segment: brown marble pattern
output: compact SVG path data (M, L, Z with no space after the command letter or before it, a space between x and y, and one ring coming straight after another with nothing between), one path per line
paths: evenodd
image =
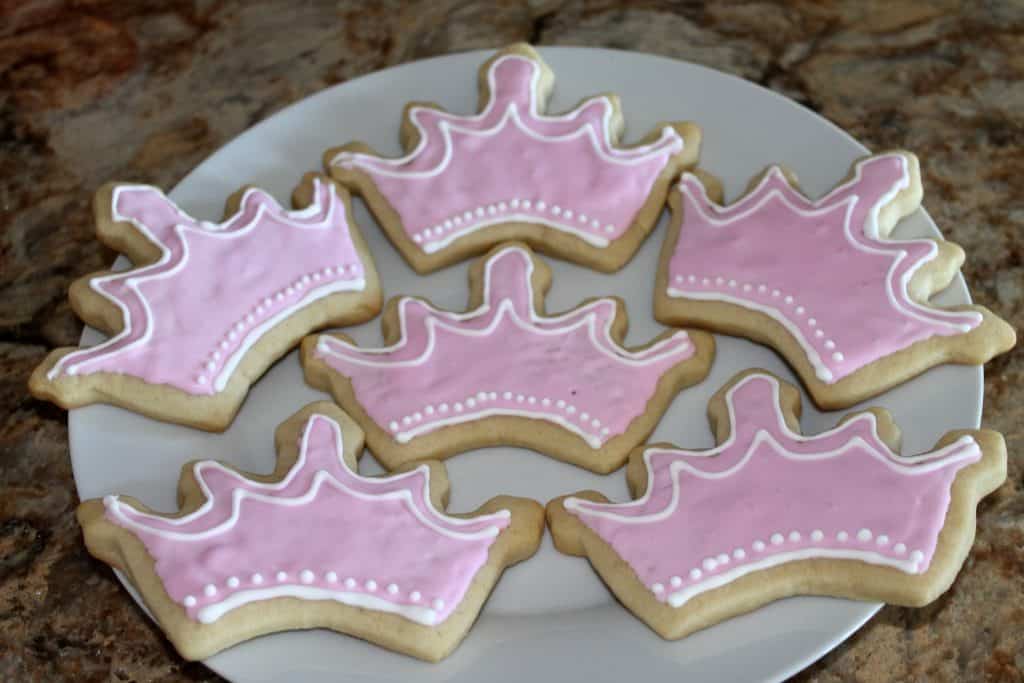
M658 53L706 64L777 89L829 118L875 149L904 145L922 156L927 207L949 237L968 249L966 275L975 297L1020 328L1024 320L1024 7L1020 2L873 0L866 2L560 2L553 0L478 2L443 0L401 3L144 0L0 0L0 681L218 681L200 664L183 664L105 568L87 556L73 517L74 496L63 411L26 395L27 374L51 346L74 344L81 329L65 300L71 279L107 265L113 256L92 239L88 201L94 188L109 177L171 186L223 142L289 103L359 74L416 58L522 40L538 43L606 46ZM801 681L1024 681L1024 346L987 369L985 425L1006 433L1010 452L1009 481L981 509L977 543L955 587L937 603L921 611L887 607L852 639L798 677Z

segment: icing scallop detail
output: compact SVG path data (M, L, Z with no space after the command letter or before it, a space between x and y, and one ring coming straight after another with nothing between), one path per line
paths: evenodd
M521 55L502 55L491 64L486 77L490 96L480 114L465 116L414 105L407 114L418 135L418 146L404 157L392 159L342 150L330 161L333 166L357 169L369 175L376 187L401 219L402 227L411 240L426 253L437 253L459 238L495 224L514 222L541 224L573 235L596 247L605 247L627 231L669 160L683 149L684 141L676 130L666 125L653 143L619 149L612 142L614 108L607 96L592 97L567 114L552 116L541 114L541 64Z
M749 573L796 560L819 558L848 559L889 566L910 574L922 574L929 568L950 502L952 483L958 471L982 458L979 445L967 435L939 449L917 456L896 456L877 436L874 414L865 412L822 434L804 437L787 428L779 406L778 381L765 375L749 375L725 394L732 435L712 451L652 448L643 453L649 481L643 497L620 505L567 497L563 506L612 547L630 566L648 588L680 576L682 583L670 591L652 591L657 599L677 608L703 592L725 585ZM884 533L886 544L873 538Z
M440 624L457 608L478 571L486 563L490 546L511 521L508 510L464 519L440 513L429 500L429 469L426 465L393 477L365 478L350 470L343 458L342 434L336 422L322 415L312 415L304 427L297 461L280 482L261 484L209 460L193 464L193 473L207 501L191 514L176 518L144 513L110 495L104 501L106 518L136 535L154 560L155 571L170 598L183 606L190 619L206 624L245 604L280 597L334 601L378 611L396 613L423 625Z
M961 335L982 323L980 313L941 310L919 304L909 296L908 285L915 272L939 253L934 240L883 240L878 233L878 215L881 209L912 182L906 155L895 153L871 157L856 164L854 177L817 201L809 200L789 184L779 167L772 167L756 187L737 202L724 208L710 201L698 177L685 173L677 188L682 201L682 222L674 253L668 262L668 297L732 303L768 315L784 326L799 344L819 379L830 385L873 362L931 337Z
M247 351L266 333L297 310L333 293L365 289L364 266L352 241L344 205L331 184L317 179L314 183L314 200L308 208L296 211L283 210L268 194L251 188L244 193L238 211L219 225L194 219L183 212L157 188L141 185L118 185L112 193L112 220L128 222L161 250L160 259L151 265L90 279L90 287L121 310L123 331L97 346L72 352L59 360L48 373L48 379L104 372L134 376L150 384L166 384L193 395L214 395L224 389Z
M598 299L562 315L547 316L536 313L531 279L534 266L529 252L514 246L494 253L485 264L483 304L471 311L456 313L439 310L418 299L404 296L398 304L401 339L391 347L364 349L332 336L319 336L315 353L328 367L350 379L356 399L369 416L402 444L445 426L501 415L547 420L579 436L595 449L625 430L645 410L663 374L695 354L695 346L682 330L638 352L625 350L612 339L610 329L617 310L613 299Z

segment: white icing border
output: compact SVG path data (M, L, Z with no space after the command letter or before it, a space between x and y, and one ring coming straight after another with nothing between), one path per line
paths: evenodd
M864 165L880 159L898 158L903 172L901 178L871 208L863 230L866 239L882 242L878 234L878 216L882 208L890 203L900 191L909 187L910 177L906 157L900 154L870 156L856 164L853 178L837 186L818 200L806 200L813 208L803 209L795 205L790 197L780 189L774 189L763 195L757 195L773 179L780 179L789 187L780 167L773 166L754 189L729 206L719 206L710 200L703 186L693 174L685 173L675 189L685 194L707 224L720 228L727 228L757 212L769 201L777 198L793 212L805 218L812 218L829 213L846 203L842 234L854 248L861 251L895 258L886 274L885 283L887 297L895 310L928 325L946 325L964 333L981 324L982 316L975 312L954 311L923 306L909 297L909 282L920 267L934 258L938 252L937 243L929 239L884 240L888 246L929 244L929 254L907 270L899 281L904 302L892 290L893 273L908 255L906 250L874 247L858 242L853 236L850 221L860 195L854 194L833 206L824 206L832 197L857 185L862 179ZM864 367L872 361L852 369L837 378L800 329L778 309L723 293L701 292L673 286L670 272L667 268L668 285L666 292L669 297L726 302L766 314L785 327L800 345L820 381L832 384ZM975 320L974 326L933 318L971 318ZM691 184L698 188L699 196L695 196ZM744 209L746 205L756 201L752 207ZM723 214L728 214L728 218L718 218ZM926 314L934 319L924 318Z
M329 163L333 166L362 168L370 172L393 178L416 179L436 177L447 169L453 157L452 132L472 137L492 137L505 129L510 121L522 133L538 141L553 143L572 141L584 135L588 137L596 154L607 163L629 166L645 163L663 154L670 157L684 150L685 140L672 126L663 126L659 137L649 144L622 148L611 143L613 106L608 96L594 96L585 100L573 110L559 115L541 114L538 109L542 94L539 85L542 69L536 60L519 55L504 55L493 62L487 71L489 100L481 112L471 115L461 115L422 106L411 107L406 117L418 133L417 146L410 152L396 159L346 151L338 152ZM545 135L532 129L521 118L516 102L512 101L496 124L483 130L476 130L454 122L470 123L482 121L492 114L497 104L496 70L504 61L526 61L532 69L529 116L541 122L558 123L575 121L596 102L602 107L602 141L591 122L586 122L574 131L561 135ZM611 244L608 239L582 230L576 225L559 221L551 221L527 214L516 214L468 225L445 238L420 245L425 253L436 253L460 238L492 225L513 222L540 224L575 236L596 247L603 248ZM444 144L442 159L434 168L426 171L403 171L400 167L416 159L432 139L418 116L422 111L438 116L437 127ZM412 237L411 225L406 232Z
M770 443L773 453L785 458L800 461L824 460L840 457L853 448L861 448L894 471L906 476L926 474L958 462L982 457L980 447L972 436L966 435L939 449L912 456L896 456L879 438L879 444L886 452L881 452L857 435L836 449L820 453L804 454L789 452L769 431L758 430L744 455L732 466L720 472L706 472L683 460L676 460L669 465L669 472L672 482L672 497L665 509L649 514L628 516L612 511L642 507L650 500L654 485L654 473L651 456L660 453L673 453L690 458L708 458L716 456L733 446L737 437L737 417L733 399L733 394L750 381L768 381L772 387L772 407L780 432L787 438L804 443L835 435L857 422L869 422L873 434L877 435L877 420L872 412L861 413L829 430L813 435L804 435L792 431L786 423L781 409L780 384L773 376L753 373L731 387L725 396L730 432L729 438L715 448L703 451L690 451L679 449L648 448L642 453L647 476L645 493L641 497L624 503L599 503L569 496L562 503L571 512L612 520L623 525L661 521L675 514L680 498L680 470L702 479L711 480L729 477L743 468L761 444ZM919 573L927 570L915 559L903 560L881 556L877 552L819 548L780 553L754 563L747 564L670 594L667 601L674 607L679 607L693 597L755 571L779 565L792 560L825 557L862 560L869 563L893 566L909 573ZM950 454L973 445L958 456Z
M67 354L58 360L46 375L51 382L62 372L69 376L77 375L83 366L96 360L109 349L116 346L133 332L132 316L126 304L100 287L104 283L119 281L132 291L141 303L147 320L155 322L155 316L146 297L137 289L140 284L168 278L186 269L189 258L189 244L185 234L194 233L225 239L232 239L250 233L267 212L296 229L330 230L336 227L335 211L339 209L347 232L350 228L343 204L334 189L317 178L314 182L314 201L302 210L285 210L267 193L256 188L247 188L239 203L240 208L234 215L219 223L195 220L184 212L158 188L146 185L119 185L114 188L111 199L112 219L117 222L128 222L151 243L161 250L160 258L151 264L90 279L89 287L120 310L123 328L114 336L96 345ZM156 193L187 222L175 225L172 229L182 245L181 260L166 271L153 273L168 264L171 258L171 250L136 218L122 215L117 209L120 193L139 190ZM255 343L270 329L297 311L330 294L345 291L362 291L366 284L364 277L351 280L341 280L310 291L301 299L249 332L224 364L213 385L216 392L224 390L234 370ZM253 196L258 203L254 217L240 228L227 231L227 227L247 211L247 204ZM150 324L140 338L114 350L119 353L147 344L151 339L154 325ZM324 219L314 223L299 223L294 221L314 216L324 210ZM72 360L74 356L86 351L96 355L76 363ZM365 265L360 259L359 265L365 273ZM193 223L198 227L190 227L187 223ZM203 395L188 391L189 395Z
M440 527L438 521L455 526L478 526L511 518L510 510L504 509L472 518L453 517L436 509L430 497L430 467L424 465L397 475L382 477L364 477L349 467L344 458L343 436L340 427L333 419L315 412L308 418L303 431L298 458L281 481L269 483L251 480L215 461L198 461L193 466L193 475L205 498L203 504L193 512L180 517L169 517L145 512L128 505L135 518L126 516L118 496L110 495L103 499L105 509L124 528L174 541L188 542L204 540L234 528L238 521L243 500L250 499L274 505L290 507L302 505L315 499L322 485L326 483L338 490L363 500L401 500L417 519L433 531L457 540L476 540L496 537L503 530L494 525L475 531L462 532ZM182 526L207 514L214 505L214 495L201 472L207 468L219 470L235 481L243 480L251 487L273 492L285 489L306 466L309 437L317 421L322 421L331 429L335 440L335 450L340 466L358 482L380 488L422 474L424 479L422 495L426 512L419 510L409 488L377 494L360 492L345 485L324 470L317 470L309 489L298 497L286 498L263 495L236 488L232 492L232 513L228 519L204 531L193 533L170 531L145 525L140 519L153 519L172 526ZM291 584L260 589L247 589L233 593L223 600L203 607L197 612L201 623L211 623L230 611L250 602L286 596L313 600L330 599L354 606L396 613L422 624L431 625L438 623L436 610L413 605L396 604L370 595Z
M485 264L483 302L475 309L459 313L439 309L424 301L410 297L403 297L398 304L400 339L392 345L375 348L361 348L329 335L319 335L316 348L319 355L338 358L347 363L372 367L417 367L429 361L435 347L435 326L464 337L481 337L491 334L507 314L512 322L525 332L548 336L567 334L586 324L593 347L608 357L627 366L642 367L660 362L672 356L690 352L691 359L696 350L685 331L679 330L670 336L638 352L629 351L613 341L610 331L615 315L610 315L598 338L595 308L616 304L606 297L555 316L539 316L537 312L532 279L535 264L529 253L519 247L509 247L493 254ZM527 261L525 276L530 317L528 321L521 320L510 299L503 299L499 304L494 318L486 327L479 330L462 329L437 319L442 318L456 323L485 316L490 312L492 267L505 255L515 252ZM388 354L402 349L407 343L406 307L411 303L425 307L434 317L425 317L424 324L428 337L424 350L416 359L398 361L377 361L364 357ZM509 415L519 417L537 417L536 411L500 409L493 409L477 413L448 417L393 435L402 444L419 435L447 426L496 415ZM594 448L599 448L603 440L594 440L573 424L562 420L560 415L542 414L543 419L553 422L578 435ZM558 323L573 317L580 318L560 328L540 329L534 325L539 322ZM662 350L680 341L686 342L668 350ZM346 349L352 351L356 357L345 354ZM617 355L608 348L621 350ZM333 372L343 373L331 366Z

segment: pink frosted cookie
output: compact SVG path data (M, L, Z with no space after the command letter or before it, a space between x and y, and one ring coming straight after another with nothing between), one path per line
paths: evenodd
M589 97L568 113L550 116L545 110L554 84L554 74L529 45L516 44L501 51L480 66L478 115L449 114L432 103L409 103L400 126L404 157L383 158L361 142L329 150L323 160L334 178L362 196L392 242L414 269L423 274L483 252L506 240L522 240L537 250L603 271L614 271L626 264L658 220L670 184L679 172L697 163L701 131L691 123L662 123L636 146L619 145L624 125L617 96L608 94Z
M799 434L800 396L795 388L762 371L747 371L736 376L711 399L708 414L719 445L710 451L685 450L665 443L635 449L627 467L627 479L635 501L612 504L594 491L550 501L546 515L557 547L568 554L585 556L622 603L664 638L675 639L786 596L816 594L917 606L931 602L951 585L973 542L976 504L1006 479L1006 452L1002 435L986 429L948 432L929 453L902 457L894 452L900 434L886 411L874 409L848 416L834 429L811 437Z
M715 347L711 336L701 332L669 331L637 349L621 346L628 322L621 301L614 298L592 299L563 314L547 315L542 304L551 280L549 268L524 245L513 243L496 248L471 266L469 311L458 313L441 310L421 299L404 295L387 303L382 323L385 347L362 349L341 335L313 335L303 342L302 358L308 382L327 391L364 427L371 450L389 470L420 457L443 458L469 449L499 445L524 446L599 473L621 467L629 451L649 435L678 390L702 380L708 370Z
M981 306L935 307L927 299L951 283L965 257L960 247L940 239L893 240L888 237L898 221L918 208L922 194L917 158L907 152L891 152L866 158L855 164L849 178L818 201L805 198L782 169L772 166L745 196L726 208L713 202L698 177L687 173L669 196L674 218L663 250L655 291L655 317L666 324L691 325L749 338L774 347L797 372L818 406L829 409L842 408L880 393L936 365L949 362L981 364L1015 344L1014 329Z
M54 350L34 372L28 385L33 394L69 408L100 402L114 404L159 419L215 431L228 427L253 382L307 333L327 326L354 324L368 320L381 309L381 294L375 267L351 215L348 194L327 178L309 173L292 195L299 210L287 211L264 192L245 187L228 200L225 221L211 224L188 216L155 187L113 183L99 190L94 203L99 240L128 256L137 265L129 271L95 273L73 283L70 293L71 304L82 320L112 336L92 348Z
M448 484L443 465L432 461L392 476L365 478L356 473L356 460L363 450L363 434L355 423L331 403L309 405L280 426L276 435L279 462L271 475L250 475L214 461L199 461L185 466L179 487L180 513L155 513L133 499L116 495L84 502L77 511L89 552L125 573L175 647L186 659L202 659L250 638L287 629L330 628L433 662L448 655L466 634L505 567L532 556L543 534L543 511L535 501L505 496L495 497L471 514L446 515Z

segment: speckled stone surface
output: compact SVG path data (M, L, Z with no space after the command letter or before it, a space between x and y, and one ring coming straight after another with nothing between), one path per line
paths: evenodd
M291 102L346 79L401 62L463 49L499 46L511 41L615 47L663 54L708 65L775 88L834 121L874 149L905 146L921 156L928 209L949 238L965 246L969 257L964 270L975 298L1020 328L1024 319L1024 7L1020 2L874 0L869 2L478 2L439 0L411 3L137 0L0 0L0 681L219 681L202 665L182 662L105 568L86 554L73 515L75 503L64 412L26 395L26 377L51 346L75 344L81 329L65 299L71 279L108 265L114 255L92 240L88 201L97 184L112 178L172 186L193 166L236 134ZM1024 681L1024 348L1020 347L988 367L984 424L1006 434L1010 453L1009 481L981 507L977 543L953 590L926 610L886 608L846 643L796 678L802 681Z

